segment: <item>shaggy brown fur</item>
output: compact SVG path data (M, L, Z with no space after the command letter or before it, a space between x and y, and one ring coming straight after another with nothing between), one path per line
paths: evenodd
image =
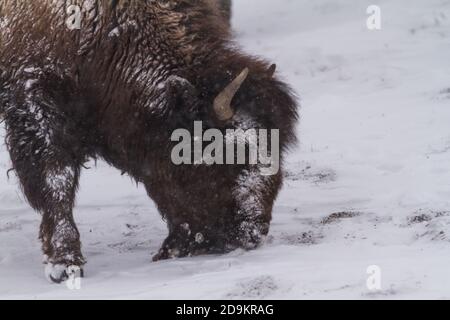
M218 0L220 8L221 9L224 16L227 21L230 21L232 13L232 1L230 0Z
M208 128L249 128L280 129L281 147L284 152L295 140L294 128L297 118L296 103L287 86L273 77L273 69L265 62L243 54L230 43L227 24L212 0L96 0L36 0L30 1L0 0L0 110L4 112L7 134L6 140L13 164L27 198L32 207L43 214L40 236L48 265L80 266L84 264L78 232L72 214L81 169L88 158L99 157L144 184L168 224L169 235L154 260L208 253L226 252L239 247L253 249L269 231L273 205L282 183L282 172L273 176L262 176L256 166L174 166L170 157L174 144L169 140L174 129L181 128L192 130L194 120L202 121ZM247 66L251 73L233 100L234 118L224 123L217 118L212 107L215 97ZM83 7L80 30L70 30L66 23L70 17L66 7L74 3ZM50 273L52 281L61 282L67 275L63 273Z

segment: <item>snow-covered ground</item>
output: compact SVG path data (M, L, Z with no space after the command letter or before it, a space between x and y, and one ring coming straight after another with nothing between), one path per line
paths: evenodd
M277 203L270 237L262 248L251 252L238 251L224 256L208 256L152 263L150 259L166 236L166 228L145 192L115 170L101 163L95 168L84 172L75 215L82 235L85 255L89 261L81 290L72 291L63 285L51 285L44 279L40 245L37 239L39 217L23 200L13 174L9 181L5 174L10 165L4 146L0 151L0 299L23 298L37 299L100 298L211 299L279 299L350 298L363 299L450 298L450 0L360 0L235 0L234 27L238 40L248 52L264 56L278 64L280 73L302 96L302 120L299 129L301 145L290 155L286 185ZM369 31L366 26L366 8L373 3L382 8L382 31ZM370 291L366 285L368 266L380 266L382 290Z

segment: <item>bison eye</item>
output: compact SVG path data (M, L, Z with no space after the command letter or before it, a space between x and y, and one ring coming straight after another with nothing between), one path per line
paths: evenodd
M186 79L176 76L170 76L166 83L166 90L167 98L171 106L171 110L177 110L182 109L187 111L191 111L199 104L198 92L194 86Z

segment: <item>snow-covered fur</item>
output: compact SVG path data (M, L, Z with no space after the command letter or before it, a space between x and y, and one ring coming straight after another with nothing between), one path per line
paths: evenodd
M238 129L252 122L256 129L280 129L282 154L295 140L294 128L297 117L296 103L288 87L273 76L274 69L265 62L242 54L230 41L227 23L213 0L96 0L38 0L28 1L0 0L0 100L7 131L6 141L14 167L29 203L43 215L40 236L49 265L82 266L85 262L81 252L80 237L72 215L81 168L89 158L101 157L145 186L169 226L169 236L154 260L198 254L225 252L239 247L254 249L268 232L273 205L282 183L282 172L265 178L254 166L174 166L170 156L174 145L170 140L173 130L180 128L192 129L194 120L202 121L208 127L223 130L230 128ZM215 97L245 68L249 68L250 74L232 102L236 116L228 121L222 122L214 115L213 104ZM81 29L69 28L71 3L82 7Z

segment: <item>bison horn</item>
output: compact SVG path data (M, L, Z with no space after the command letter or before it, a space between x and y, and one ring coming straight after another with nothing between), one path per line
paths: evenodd
M248 76L249 72L249 68L245 68L232 82L215 98L214 103L214 110L216 114L220 121L225 121L230 120L234 116L234 112L231 106L231 103L234 97Z
M269 78L272 78L274 75L276 71L277 67L277 65L276 64L272 64L268 70L267 73L268 71Z

